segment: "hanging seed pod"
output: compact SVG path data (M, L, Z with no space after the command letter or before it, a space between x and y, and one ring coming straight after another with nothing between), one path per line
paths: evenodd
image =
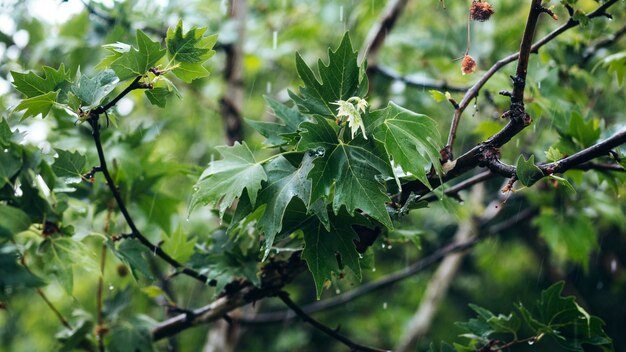
M484 2L480 0L473 0L470 10L470 16L471 20L482 22L489 20L492 14L494 14L494 10L492 6L488 2Z
M477 67L476 62L470 55L466 54L465 54L462 60L461 66L463 75L470 74L476 71Z

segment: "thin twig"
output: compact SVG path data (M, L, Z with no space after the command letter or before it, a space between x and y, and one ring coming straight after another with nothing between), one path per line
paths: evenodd
M432 89L451 92L463 92L467 91L468 87L464 87L451 85L446 82L441 82L426 80L417 80L401 75L389 68L378 65L368 66L368 72L371 74L379 74L396 81L404 83L408 86L423 89Z
M100 275L98 280L98 284L96 296L97 324L95 332L99 350L101 352L105 352L104 337L106 330L104 327L103 310L103 300L104 278L104 274L106 262L106 258L107 250L106 243L103 243L101 248L100 263ZM110 226L113 209L111 204L109 204L104 227L104 232L106 235L110 235Z
M194 278L201 282L210 284L208 277L184 266L166 253L158 246L151 243L140 231L135 224L133 219L130 214L120 193L112 178L108 168L104 151L101 139L99 117L100 114L104 113L111 108L121 99L133 90L148 88L140 82L141 75L133 80L131 84L107 104L90 112L90 116L88 122L92 128L92 136L96 147L100 165L98 171L102 173L106 180L108 186L124 218L131 230L131 236L139 241L152 252L172 266L184 274Z
M380 352L388 351L387 350L370 347L358 344L334 330L319 322L311 317L299 307L296 303L291 300L286 292L282 291L277 294L278 298L301 318L319 330L338 341L349 347L353 351Z

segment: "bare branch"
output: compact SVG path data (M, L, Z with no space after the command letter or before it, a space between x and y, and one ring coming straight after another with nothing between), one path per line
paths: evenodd
M618 42L626 33L626 24L619 29L617 31L587 47L584 51L582 57L582 63L584 64L596 54L600 49L605 48L614 44Z
M580 151L570 156L554 162L537 165L546 177L555 173L562 173L570 169L576 168L579 166L584 169L591 169L595 164L584 164L589 161L596 158L609 155L610 151L616 147L626 143L626 128L611 137L590 147ZM496 158L485 160L487 167L493 172L508 177L512 177L516 175L517 168L503 163ZM609 168L604 164L600 164L597 169L621 171L625 170L621 166L615 165Z
M515 61L519 58L520 53L516 52L499 60L468 90L459 104L459 108L455 110L446 147L452 156L454 141L456 136L456 132L462 114L472 100L477 96L484 85L490 80L492 76L505 66ZM533 44L530 49L530 53L537 53L539 49L569 29L578 26L579 22L570 18L567 22L556 29ZM608 8L615 4L619 0L609 0L587 15L587 18L591 19L605 15Z

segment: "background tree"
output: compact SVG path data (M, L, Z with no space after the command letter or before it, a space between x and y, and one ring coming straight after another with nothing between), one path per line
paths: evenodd
M1 10L1 80L3 117L0 128L0 340L8 350L183 350L307 350L330 349L459 350L614 350L625 344L621 331L625 323L623 258L624 240L624 120L624 1L436 2L231 1L227 2L61 2L48 11L38 10L49 1L3 2Z

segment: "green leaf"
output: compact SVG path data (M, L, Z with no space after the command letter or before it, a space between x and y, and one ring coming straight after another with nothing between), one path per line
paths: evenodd
M267 176L262 166L255 160L254 156L244 141L242 144L236 143L231 147L221 146L216 148L225 159L211 162L209 166L203 173L194 187L194 192L192 196L190 207L190 213L197 205L219 206L220 216L223 216L225 210L230 207L236 198L240 198L243 191L245 188L253 206L255 204L258 191L261 187L261 182L267 180Z
M94 326L93 321L85 319L81 319L77 326L71 329L65 329L54 335L61 343L60 350L67 351L72 351L78 348L81 343L89 343L88 337L92 334Z
M626 77L626 51L622 51L608 56L604 58L601 62L603 66L608 68L608 73L610 74L615 73L620 87L624 81L624 77Z
M0 294L15 294L15 289L37 287L44 285L44 281L33 274L17 263L19 257L13 246L0 246Z
M145 320L141 320L136 318L120 324L114 327L107 335L108 339L107 350L111 352L125 352L129 351L138 352L150 352L154 351L152 344L152 337L150 331L151 324L146 324Z
M14 149L2 148L0 151L0 188L2 188L5 184L9 183L11 178L17 173L18 173L22 166L22 157L19 152L20 151Z
M307 265L313 276L315 283L318 300L324 288L333 277L333 272L336 276L340 273L344 266L349 268L356 276L358 280L361 280L361 270L359 262L359 256L354 243L359 238L350 225L356 221L344 212L338 215L330 215L330 232L325 228L324 224L314 217L304 225L301 229L304 235L305 246L301 256L307 263Z
M181 19L178 23L175 29L169 28L167 32L166 43L168 55L171 61L176 63L173 73L182 80L188 83L195 79L208 76L210 72L201 65L213 56L215 52L212 49L217 40L217 35L203 36L207 29L206 27L200 28L193 27L188 31L184 33Z
M267 96L264 97L266 101L274 113L274 114L283 124L271 122L263 122L251 120L245 120L250 125L266 138L265 143L274 146L288 144L294 141L299 124L304 121L308 120L305 116L301 114L295 106L291 108Z
M82 176L85 172L86 157L75 151L76 152L71 152L59 149L55 149L58 154L58 156L52 166L52 169L56 176L63 178L66 183L80 183L82 180Z
M123 53L115 60L111 64L111 69L113 69L118 78L122 81L146 74L150 68L154 66L165 54L166 50L161 48L161 44L151 40L142 30L137 30L136 35L136 40L137 48L131 47L128 51Z
M46 264L45 269L48 274L54 276L69 295L72 295L73 287L73 267L78 266L85 270L95 272L97 271L97 266L95 260L95 254L91 252L86 245L71 238L63 237L59 238L49 238L40 244L38 251L43 255L43 259Z
M313 167L313 162L317 156L313 153L306 152L303 158L300 167L296 168L291 165L288 160L281 156L278 157L266 165L266 172L268 177L266 186L260 191L257 202L258 205L266 205L265 210L258 222L258 227L265 235L265 245L264 260L268 257L276 234L281 231L283 218L287 207L294 197L298 197L305 205L309 201L311 189L311 182L308 178L309 173Z
M179 225L178 229L170 236L168 236L165 234L162 235L164 241L161 247L164 251L172 257L179 262L184 263L189 259L194 252L194 248L197 238L193 238L188 240L186 235L183 230L182 226Z
M0 238L6 238L10 239L16 234L23 231L27 230L31 224L31 220L29 216L24 212L20 209L4 204L0 204Z
M527 160L520 154L516 163L517 170L516 172L518 180L525 186L530 187L539 180L544 177L543 172L535 164L534 159L534 155L531 155Z
M439 152L442 147L441 140L435 121L427 116L413 112L390 102L388 106L384 109L373 111L365 120L368 131L374 134L375 138L383 144L391 160L401 166L403 170L412 174L425 185L429 186L427 175L432 165L439 174L444 174L439 160L440 156Z
M139 273L151 280L153 277L147 257L154 254L149 253L147 248L137 241L130 239L122 240L116 247L115 242L107 241L107 245L119 259L130 267L133 277L137 280L139 277Z
M551 208L542 208L539 216L534 219L533 223L539 227L540 235L546 242L551 249L561 260L568 259L587 267L588 265L591 252L597 247L597 238L596 229L591 220L587 216L575 215L570 216L555 211Z
M11 74L13 78L13 84L17 90L24 94L28 98L32 98L61 90L65 90L68 86L69 72L66 72L63 64L56 70L47 66L43 66L43 76L41 77L32 72L22 73L11 71Z
M95 76L91 77L84 75L80 76L77 84L71 87L71 91L81 100L82 104L87 110L98 106L102 101L116 86L119 81L113 70L108 69L103 71L98 72Z
M31 116L36 116L40 114L42 115L42 119L46 117L55 103L59 95L59 91L51 91L51 92L23 100L16 106L15 110L18 111L26 110L21 118L21 122L22 121Z
M109 51L109 55L102 59L94 68L98 70L103 70L109 68L112 64L114 62L132 49L132 46L121 42L116 42L118 43L108 44L102 45L103 48Z
M597 141L600 136L601 130L599 127L599 121L592 119L586 122L581 114L577 111L573 111L571 117L569 127L569 135L573 137L581 146L586 148L592 146Z
M0 146L9 146L12 138L13 134L9 125L5 119L4 118L0 118Z
M552 162L557 161L563 158L564 156L559 149L553 146L551 146L545 153L547 159Z
M589 344L599 346L610 345L611 341L602 328L603 322L598 318L589 314L575 302L575 297L571 296L565 297L561 296L564 285L564 282L560 281L542 292L540 300L537 303L538 316L534 318L548 328L540 331L554 337L559 344L569 350L583 352L583 344Z
M335 52L329 49L328 54L329 60L327 66L319 59L318 64L320 83L315 75L299 54L296 54L296 69L305 86L299 89L299 94L289 91L289 95L297 104L303 112L333 118L337 116L336 106L331 105L339 100L346 100L351 97L362 97L367 93L368 83L363 71L357 63L357 52L353 50L349 35L347 31Z
M155 105L164 108L166 105L167 100L165 99L171 94L170 90L164 87L156 87L152 89L145 90L145 94L148 99L152 105Z
M574 193L576 193L576 191L574 187L572 185L566 178L558 176L553 174L554 175L549 175L549 178L554 180L560 184L563 185L567 188Z
M385 192L385 186L381 178L393 175L389 164L376 153L377 149L372 142L359 137L347 143L338 140L335 129L325 118L314 116L316 123L310 122L305 122L300 125L302 132L300 141L298 145L298 150L313 150L324 155L314 162L314 167L310 174L312 185L311 199L307 204L312 204L320 198L327 199L331 196L331 189L334 183L335 188L332 200L334 213L338 214L341 207L345 206L349 214L353 216L357 209L374 218L388 228L393 228L385 203L391 200Z

